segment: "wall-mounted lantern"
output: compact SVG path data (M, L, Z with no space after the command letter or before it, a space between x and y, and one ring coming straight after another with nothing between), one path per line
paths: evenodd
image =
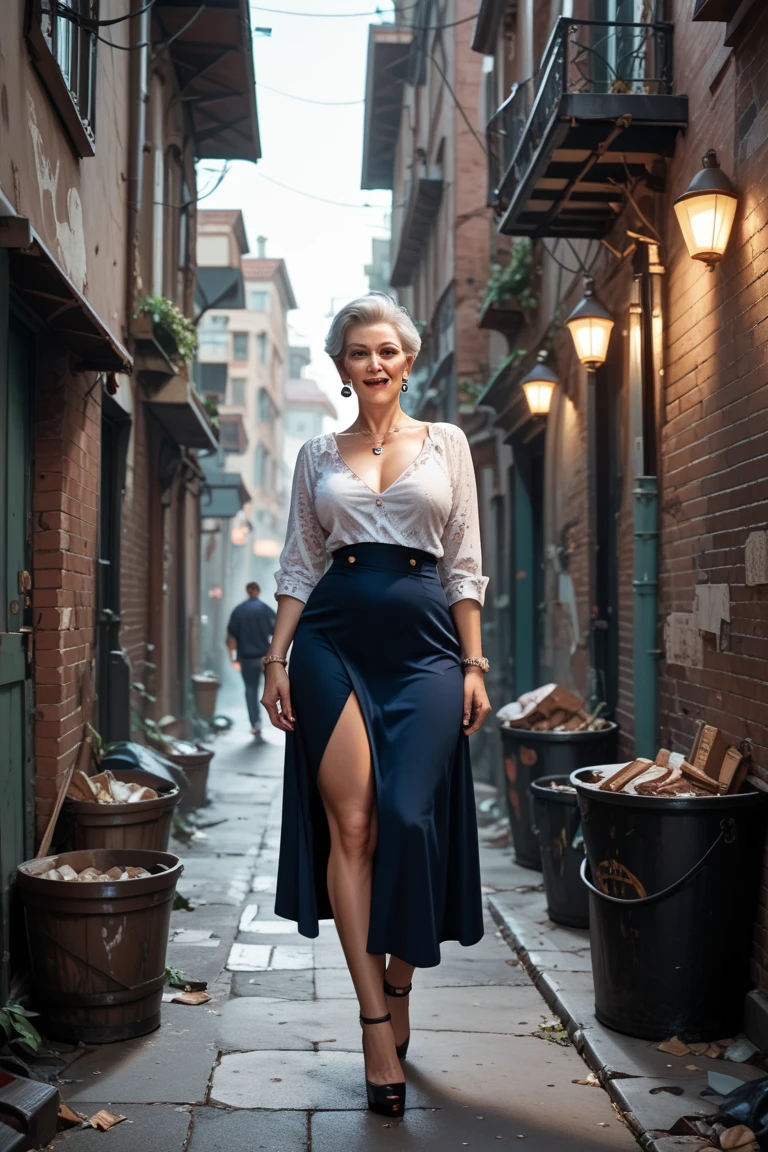
M549 414L554 387L560 383L559 378L555 371L544 362L547 352L540 352L537 364L521 379L521 385L530 409L531 415L535 417L545 417Z
M593 280L587 276L585 283L585 291L583 299L576 307L565 322L571 333L578 357L585 368L593 370L604 363L607 355L610 336L614 323L612 316L594 294Z
M675 200L674 207L690 257L708 264L711 271L722 258L726 250L734 220L738 199L733 183L721 169L714 149L709 149L703 157L703 167L692 180L687 190Z

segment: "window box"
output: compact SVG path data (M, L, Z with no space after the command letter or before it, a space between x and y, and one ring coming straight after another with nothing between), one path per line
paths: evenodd
M95 29L87 29L79 21L83 19L98 20L99 0L58 0L59 12L65 8L73 15L52 14L50 0L28 0L26 19L26 39L33 62L68 132L77 155L84 158L95 155L95 98L97 37Z

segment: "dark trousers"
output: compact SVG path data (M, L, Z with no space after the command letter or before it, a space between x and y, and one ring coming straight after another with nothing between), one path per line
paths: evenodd
M245 687L246 702L250 721L252 728L260 728L261 724L259 700L260 702L262 674L261 657L241 658L239 662Z

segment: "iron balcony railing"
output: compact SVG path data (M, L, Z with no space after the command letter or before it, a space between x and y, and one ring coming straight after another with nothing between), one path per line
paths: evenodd
M538 72L516 87L487 124L488 178L488 204L497 208L503 206L508 190L515 187L528 170L538 147L564 96L576 93L596 95L667 95L672 93L673 27L670 23L636 23L575 20L561 16L556 23Z

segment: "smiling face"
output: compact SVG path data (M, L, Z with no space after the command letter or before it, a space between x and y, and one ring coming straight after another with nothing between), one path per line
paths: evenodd
M347 327L344 354L336 363L342 381L351 385L358 398L381 402L391 401L400 391L403 380L409 375L415 356L405 353L396 329L393 325L383 322L374 324L354 324Z

